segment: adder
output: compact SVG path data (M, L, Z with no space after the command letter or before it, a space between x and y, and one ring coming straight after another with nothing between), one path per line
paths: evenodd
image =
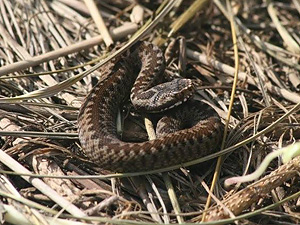
M219 149L223 126L217 113L205 103L191 99L196 89L191 79L176 79L163 83L159 83L164 72L165 62L162 51L155 45L149 42L143 41L136 44L123 56L115 58L101 68L102 75L100 81L89 93L80 109L78 118L79 138L84 151L88 158L102 168L117 172L133 172L157 169L186 162L210 154ZM158 121L156 129L157 139L139 143L125 142L121 140L117 133L116 124L118 109L129 96L135 109L145 113L155 113L164 112L164 116Z

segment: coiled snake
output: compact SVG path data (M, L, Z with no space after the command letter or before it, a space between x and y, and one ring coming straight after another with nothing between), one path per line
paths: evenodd
M81 107L78 118L79 138L84 151L90 160L102 168L118 172L133 172L151 170L178 164L208 155L219 148L221 137L222 124L218 115L211 107L199 101L190 100L195 89L190 79L175 79L167 83L157 84L164 73L164 58L160 48L148 42L139 42L132 47L127 57L123 56L111 61L102 70L103 74L99 82L88 95ZM166 110L166 115L158 123L156 128L158 135L157 139L139 143L124 142L119 139L116 127L116 120L118 109L122 103L129 95L132 103L136 109L145 112L160 112Z

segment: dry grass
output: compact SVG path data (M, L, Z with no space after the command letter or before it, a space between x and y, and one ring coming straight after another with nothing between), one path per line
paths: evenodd
M75 225L74 216L79 223L89 223L93 221L123 224L164 223L179 223L199 221L205 206L215 167L215 159L196 167L178 169L163 173L131 177L103 179L64 179L51 177L108 174L87 161L81 154L76 125L77 113L83 99L101 74L90 70L108 51L112 39L117 44L126 42L144 24L149 24L159 13L158 9L165 6L162 1L139 1L145 13L141 15L141 7L136 7L134 1L95 1L99 11L93 9L93 1L65 0L42 1L0 0L0 144L1 148L0 157L2 164L0 191L5 221L22 225L26 219L29 224L44 223L54 220L56 225L65 220ZM223 183L226 178L254 171L268 153L299 140L300 136L299 113L286 114L294 105L300 102L299 27L300 4L298 0L288 1L231 1L231 11L224 2L212 1L203 5L199 0L190 8L194 1L184 1L173 7L160 23L156 24L150 33L142 29L143 38L159 44L163 50L173 38L181 36L186 38L188 63L183 75L202 80L203 86L198 91L217 111L225 122L227 116L236 62L234 58L232 33L237 37L239 72L236 92L232 102L233 106L229 123L224 155L213 194L220 200L230 197L238 189L244 189L248 184L243 184L230 191L223 189ZM274 224L299 223L299 178L294 171L284 171L293 174L292 179L287 180L253 204L244 209L242 214L252 212L239 223ZM146 138L137 128L130 125L124 132L124 137L131 139ZM278 168L281 163L280 159L272 161L265 174ZM290 196L293 197L271 209L260 210ZM243 144L237 144L265 129L269 130ZM44 175L42 179L19 175L25 173ZM235 31L231 28L229 19L233 16L235 23ZM95 23L92 18L103 18L104 23ZM286 115L276 126L271 125L278 119ZM7 174L12 170L17 174Z

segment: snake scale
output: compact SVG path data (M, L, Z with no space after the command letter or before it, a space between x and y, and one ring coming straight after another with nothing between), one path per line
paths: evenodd
M162 51L156 46L148 42L144 41L134 45L127 54L115 58L101 68L102 76L99 82L89 93L81 107L78 116L79 138L85 153L89 159L103 169L118 172L133 172L157 169L183 163L212 153L218 149L222 134L223 126L217 113L209 106L199 101L191 100L196 88L190 79L177 79L164 83L158 84L164 72L165 62ZM158 121L156 130L158 134L158 139L137 143L125 142L120 139L117 133L116 122L118 110L129 95L134 108L142 112L158 113L164 111L165 115Z

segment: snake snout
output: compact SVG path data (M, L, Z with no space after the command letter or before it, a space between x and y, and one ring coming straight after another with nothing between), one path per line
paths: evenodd
M188 79L176 79L171 82L174 82L173 89L171 95L179 101L184 102L188 100L188 99L192 97L195 91L195 88L193 83L192 80Z

